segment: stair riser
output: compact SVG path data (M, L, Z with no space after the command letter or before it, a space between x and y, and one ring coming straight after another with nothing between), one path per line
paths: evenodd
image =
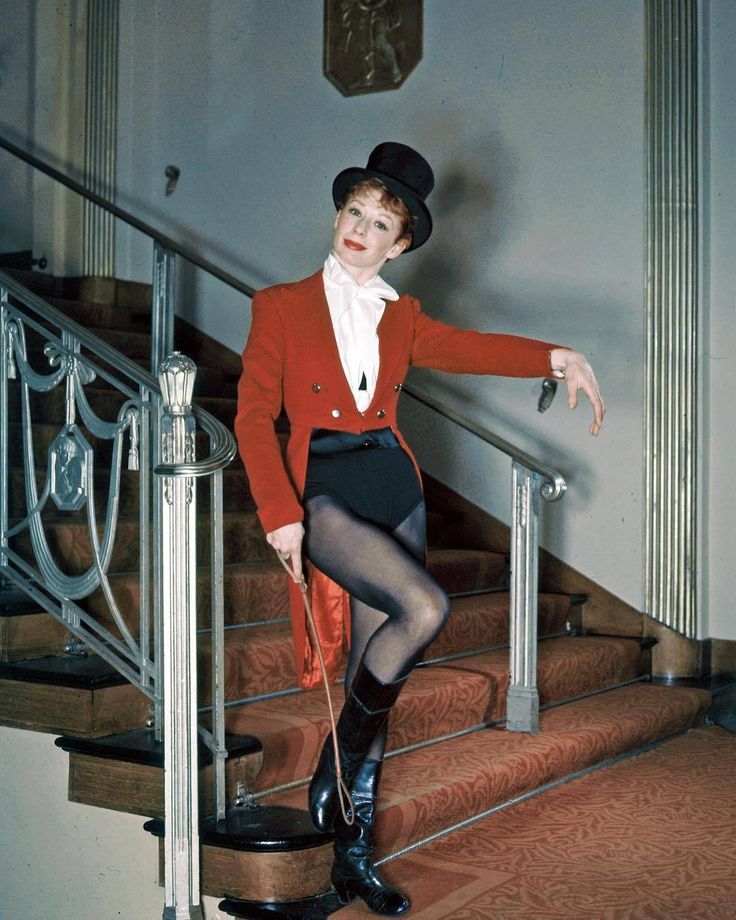
M164 817L164 773L162 767L146 764L133 763L76 753L69 753L69 801L150 817ZM262 754L258 753L226 760L226 787L232 798L240 784L251 789L261 767ZM213 773L211 765L199 770L199 799L201 815L213 814Z
M11 617L0 617L0 661L9 662L39 658L49 655L61 654L68 642L68 629L47 613L33 613L15 615Z
M0 724L56 734L68 734L83 738L98 737L142 726L147 719L150 705L147 697L131 685L125 684L119 686L90 690L20 681L0 680Z
M202 846L202 892L206 895L222 897L223 892L232 897L264 902L297 900L328 890L330 886L330 874L334 857L332 842L304 851L277 853L262 853L232 850L205 845ZM159 843L162 855L163 844Z
M223 473L223 511L228 512L251 512L255 510L255 505L248 489L244 469L230 468ZM121 474L121 483L119 500L119 513L123 516L137 516L140 504L139 499L140 480L138 471L128 471L124 462ZM25 491L25 473L20 467L15 467L10 470L9 479L9 512L11 517L25 516L27 505ZM96 471L94 479L95 495L101 500L106 500L109 486L109 473ZM210 488L204 483L197 491L198 510L207 511L210 506ZM47 477L47 459L45 455L41 458L44 463L36 470L36 485L38 495L42 493Z
M53 555L62 570L69 574L79 574L85 572L93 563L94 559L83 509L78 512L69 512L64 522L57 517L45 521L45 532ZM255 562L261 561L274 562L274 553L266 542L254 515L243 515L226 517L223 527L224 559L226 565L240 562L245 559ZM121 572L137 570L139 565L139 530L137 521L129 519L119 519L117 526L116 537L109 568L111 572ZM197 565L209 565L211 551L209 528L209 518L199 515L197 523ZM26 532L14 539L11 546L31 562L32 558L31 542Z

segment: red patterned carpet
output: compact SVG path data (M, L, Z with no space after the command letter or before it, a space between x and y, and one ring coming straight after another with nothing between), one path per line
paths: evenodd
M385 876L406 889L413 899L412 920L698 920L734 920L736 916L736 736L718 727L700 728L648 752L573 781L384 865ZM332 916L340 920L371 916L362 904L345 908Z

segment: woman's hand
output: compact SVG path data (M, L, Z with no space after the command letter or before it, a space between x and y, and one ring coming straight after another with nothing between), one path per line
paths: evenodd
M586 358L580 353L568 349L558 348L552 350L550 354L550 363L554 376L561 377L565 380L568 392L568 405L570 409L576 408L578 401L578 391L582 390L590 401L594 412L594 420L589 429L592 435L597 436L603 423L605 408L596 377ZM554 375L555 371L562 372Z
M304 532L304 528L301 522L288 524L266 534L266 540L273 548L291 561L292 569L297 580L302 579L302 560L301 551Z

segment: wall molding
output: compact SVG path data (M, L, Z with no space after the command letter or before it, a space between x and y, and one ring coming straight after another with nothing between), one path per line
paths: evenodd
M697 387L698 291L698 95L697 0L646 0L646 276L646 444L645 467L645 610L655 620L693 639L698 633L696 578L698 551L697 512L698 451Z
M110 200L114 200L116 157L118 71L118 42L119 0L89 0L87 15L87 30L84 174L84 184L95 193ZM84 201L82 275L114 277L115 225L113 216L89 201Z

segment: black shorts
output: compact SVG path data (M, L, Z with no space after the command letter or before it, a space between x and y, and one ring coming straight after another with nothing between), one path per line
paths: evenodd
M421 485L412 461L397 440L390 427L357 434L315 428L312 433L304 493L305 501L320 495L330 496L358 516L389 532L394 531L423 500Z

